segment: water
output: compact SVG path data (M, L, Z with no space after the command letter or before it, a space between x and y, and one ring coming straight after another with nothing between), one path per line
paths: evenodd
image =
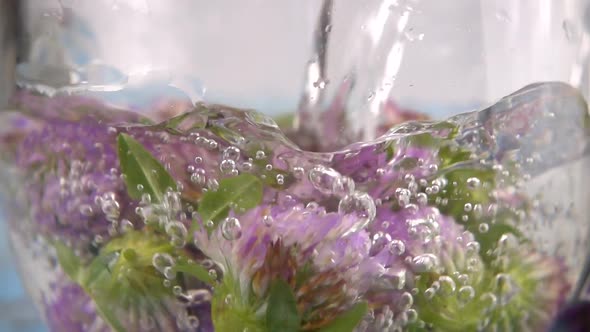
M3 178L12 243L24 282L49 326L55 330L150 330L207 331L264 330L273 319L272 308L286 296L294 296L296 322L303 331L316 331L365 301L371 307L350 323L359 331L385 331L433 329L438 331L539 329L547 326L572 289L584 263L588 235L587 184L589 122L586 103L576 90L560 82L530 85L483 110L459 115L443 121L410 121L379 129L381 135L373 141L304 145L294 129L278 127L269 116L219 105L195 104L176 116L154 110L141 114L115 108L78 95L56 94L50 97L26 91L18 92L15 111L3 113L5 126L2 135ZM279 279L286 287L273 287Z

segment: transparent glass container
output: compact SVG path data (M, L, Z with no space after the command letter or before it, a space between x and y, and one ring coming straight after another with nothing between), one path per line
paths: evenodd
M198 1L114 0L1 1L3 93L9 95L0 122L3 198L8 234L24 285L51 331L541 331L579 324L576 312L587 307L589 211L588 150L590 123L587 106L590 41L587 1L418 0L368 1Z

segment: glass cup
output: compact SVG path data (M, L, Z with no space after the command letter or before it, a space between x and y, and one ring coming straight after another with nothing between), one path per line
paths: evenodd
M587 26L588 1L478 1L372 0L355 3L343 1L159 1L154 0L40 1L3 1L4 23L3 85L15 88L1 119L4 212L21 277L49 328L54 331L481 331L541 330L579 323L576 313L586 306L588 218L588 83L590 42Z

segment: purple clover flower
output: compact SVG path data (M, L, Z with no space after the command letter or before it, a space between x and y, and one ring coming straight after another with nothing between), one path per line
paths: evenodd
M108 133L106 126L101 126L94 119L86 118L77 122L50 120L40 131L31 131L22 143L17 156L17 164L26 174L24 180L31 207L31 212L34 223L44 233L50 236L56 236L70 242L74 245L89 242L99 237L106 238L113 223L117 221L120 215L129 213L123 209L132 208L128 201L124 184L117 172L118 159L115 149L115 136Z
M295 205L288 208L277 206L261 206L251 210L240 216L231 216L227 218L239 218L239 232L234 228L234 239L227 236L223 224L215 230L209 238L204 230L198 231L195 235L197 245L209 257L220 264L226 280L233 280L239 294L231 294L243 300L266 298L271 282L278 278L287 281L294 291L297 301L298 311L304 313L313 308L312 316L306 318L303 328L307 329L321 327L353 304L355 300L364 293L370 281L376 278L381 271L379 261L369 257L370 241L368 232L362 231L343 236L356 221L355 217L325 212L322 207ZM296 283L297 275L308 268L309 274L301 284Z
M46 298L44 302L45 307L44 316L51 332L61 332L65 331L74 332L94 331L101 332L106 332L110 331L109 327L104 323L97 313L93 302L79 285L69 282L57 282L53 287L52 299Z

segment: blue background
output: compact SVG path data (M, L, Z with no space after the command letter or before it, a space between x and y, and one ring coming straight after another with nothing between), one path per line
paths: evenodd
M0 217L0 332L11 332L15 331L24 332L46 332L47 330L33 304L28 298L20 281L10 250L7 237L5 220Z

